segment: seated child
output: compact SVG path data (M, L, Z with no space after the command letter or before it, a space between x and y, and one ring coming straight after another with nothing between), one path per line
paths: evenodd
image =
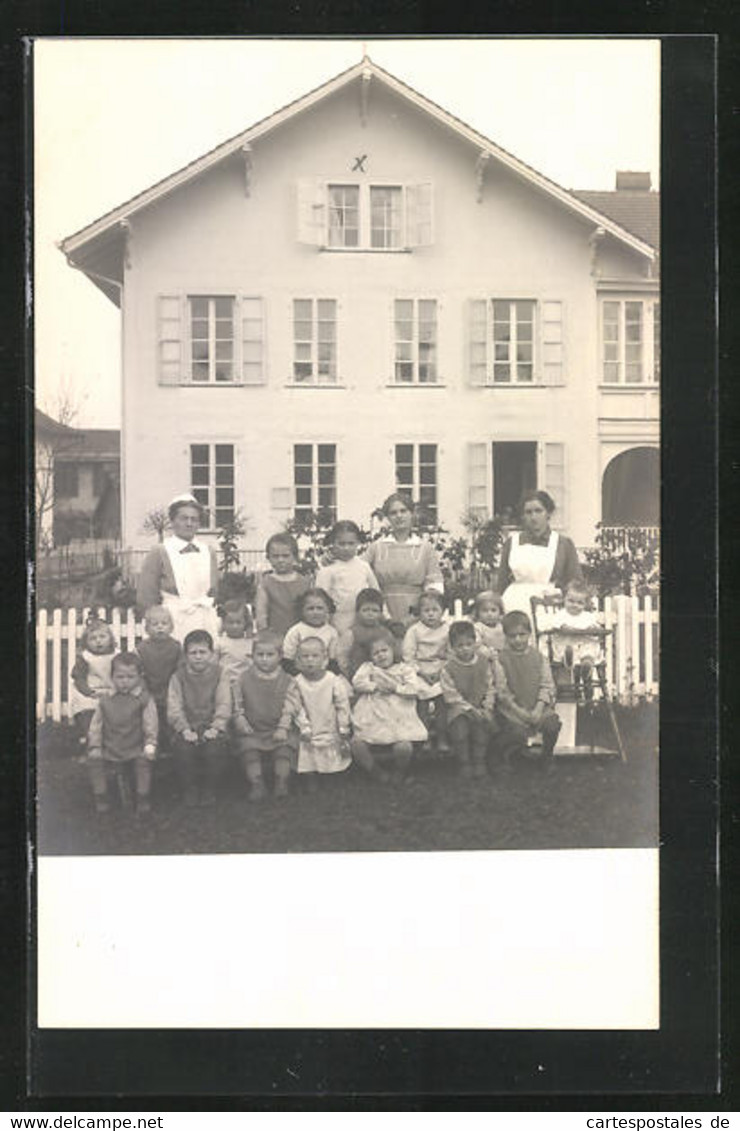
M340 635L352 626L355 619L357 594L366 588L377 589L378 583L370 566L365 559L357 556L360 547L361 533L356 523L349 519L335 523L327 539L333 555L333 561L319 569L316 579L316 586L326 591L336 606L331 621Z
M423 742L428 734L416 710L416 697L419 690L419 681L412 665L405 662L397 662L395 653L396 641L388 631L369 642L370 660L360 666L353 679L353 686L359 697L352 711L352 719L354 735L351 746L354 760L370 774L376 774L380 780L389 780L385 766L390 767L398 779L404 776L412 756L414 742Z
M98 700L113 690L111 671L113 657L116 651L116 642L109 624L96 618L90 618L84 628L79 643L75 662L70 673L69 700L69 713L73 717L80 747L85 748L87 741L87 732Z
M355 603L356 615L352 626L341 635L338 648L339 652L339 668L350 681L361 665L369 660L369 644L387 629L388 624L383 615L383 597L379 590L368 588L360 591L357 595Z
M503 626L506 643L498 658L502 674L502 681L498 689L498 706L501 725L500 748L505 765L510 765L513 758L525 755L536 733L542 734L542 766L552 766L551 757L562 725L552 706L555 700L555 686L548 661L539 650L530 644L531 624L528 616L520 611L513 611L503 616Z
M493 590L486 590L477 594L474 600L474 606L472 618L476 632L476 638L480 650L491 657L503 648L505 641L501 620L504 614L503 600L500 594Z
M582 581L576 579L569 582L564 595L564 607L553 615L550 622L552 653L553 662L571 669L578 699L582 702L585 694L589 699L593 697L592 669L605 661L603 642L605 631L598 614L590 610L590 591Z
M497 729L493 716L496 693L493 668L490 659L478 649L474 625L468 621L457 621L449 628L449 644L451 653L440 673L440 681L446 704L449 738L463 777L483 777L487 774L486 757L489 740Z
M296 539L288 532L280 532L271 536L266 543L266 554L272 570L261 574L256 596L256 623L258 631L269 627L282 638L290 627L299 619L296 609L296 602L312 585L311 578L298 572L299 548Z
M167 692L170 680L182 658L181 644L172 637L174 625L171 614L165 606L159 605L148 608L145 617L146 638L138 643L136 650L141 661L146 686L155 702L159 718L159 752L169 748L167 716Z
M215 659L212 636L205 630L197 629L188 633L183 643L184 660L170 679L167 701L168 722L173 733L172 746L187 806L196 804L199 796L199 781L202 777L201 799L209 804L215 800L215 790L225 769L226 732L231 713L231 693L228 677Z
M300 733L297 769L298 773L310 775L309 782L312 788L317 775L329 774L345 770L350 764L348 736L350 732L350 703L345 679L327 670L328 656L326 645L319 636L305 638L299 645L296 658L299 672L294 682L294 690L288 693L280 722L274 737L281 744L286 741L291 724L296 724Z
M254 642L253 663L241 673L233 684L234 712L234 726L247 780L250 786L249 800L257 802L264 798L263 761L271 764L274 780L274 791L277 798L287 797L290 770L295 761L297 746L297 732L293 729L278 734L279 726L288 694L296 692L294 680L280 665L280 637L268 629L257 634Z
M299 619L286 633L283 642L283 666L288 673L294 675L298 675L297 652L300 642L310 637L318 637L326 646L329 671L339 674L338 657L339 636L335 627L329 622L334 609L334 603L324 590L317 588L310 588L297 600L296 609Z
M97 812L103 814L109 811L108 784L113 774L134 770L137 814L144 815L150 811L150 793L153 761L155 757L158 728L158 717L154 700L143 685L141 661L135 653L119 653L113 658L111 675L113 686L111 693L98 699L88 731L88 770ZM129 796L129 783L121 777L122 799Z
M417 608L419 619L408 627L403 640L402 652L403 660L412 666L419 678L418 703L418 712L426 728L430 728L430 721L433 717L437 748L441 753L449 750L446 726L446 715L440 679L440 673L447 657L449 626L445 619L444 596L435 590L426 590L419 599Z
M227 674L232 685L238 680L241 674L250 666L253 646L252 633L252 618L246 605L242 600L235 599L226 601L223 607L222 626L217 641L216 656L222 668Z

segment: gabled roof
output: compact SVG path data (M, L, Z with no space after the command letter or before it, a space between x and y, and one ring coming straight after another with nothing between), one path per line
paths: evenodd
M655 257L651 245L587 201L550 180L373 62L366 56L363 60L243 131L63 240L59 246L72 265L80 267L113 301L118 301L117 281L96 276L95 264L106 249L102 246L110 241L123 241L126 222L138 211L156 202L246 146L264 137L281 125L314 106L325 98L356 81L376 80L469 142L483 154L495 159L536 189L551 197L572 213L609 233L619 241L651 260Z
M35 407L35 432L40 436L67 438L71 439L75 433L74 429L54 419L39 409Z
M115 460L120 458L120 429L89 429L81 428L73 430L79 440L73 450L60 453L60 458L78 461L83 461L87 459L98 460Z
M659 249L660 233L660 197L658 192L620 189L615 191L573 190L573 195L591 207L612 218L622 227L655 249Z

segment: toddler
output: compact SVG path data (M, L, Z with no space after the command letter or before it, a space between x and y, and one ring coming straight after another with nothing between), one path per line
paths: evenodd
M266 554L272 570L262 574L256 596L256 622L258 630L269 628L283 637L289 628L299 619L296 609L296 602L311 586L311 579L298 572L299 549L295 538L286 531L271 535L266 544Z
M256 802L264 799L263 761L271 763L273 773L275 797L280 798L287 796L290 770L295 761L297 745L297 732L278 729L289 692L295 694L295 681L281 666L280 637L268 629L257 634L254 643L253 664L240 673L233 685L234 711L234 726L247 780L250 786L250 800Z
M447 657L448 639L448 625L445 621L445 609L443 595L434 590L426 590L420 597L417 608L419 619L408 628L404 637L402 649L403 660L414 668L419 678L418 705L419 714L427 729L433 716L438 750L443 753L449 750L446 726L446 714L440 681L440 673Z
M505 640L501 620L504 614L503 600L500 594L492 590L479 592L474 599L473 620L479 649L491 658L504 646Z
M352 711L354 737L352 741L352 754L355 761L370 774L376 774L382 782L390 779L386 766L391 768L399 781L404 777L412 756L414 742L423 742L427 736L427 731L416 710L416 699L419 689L419 681L413 666L405 662L397 663L395 651L396 641L390 633L385 631L369 643L370 660L360 666L353 679L353 686L359 697Z
M341 635L338 646L340 671L350 680L361 665L369 659L369 644L389 626L383 615L383 597L379 590L370 588L359 591L355 601L356 616L352 626Z
M573 580L567 586L564 596L564 607L553 615L550 624L553 663L571 670L578 701L582 703L584 698L593 699L592 669L604 662L603 639L605 632L598 615L589 608L591 595L587 586L580 580Z
M297 652L298 674L293 692L288 693L280 722L275 734L276 741L284 743L292 723L297 725L300 735L297 769L299 774L311 775L308 779L310 786L314 786L316 774L329 774L345 770L349 765L350 702L344 678L327 670L328 657L326 645L319 636L302 639Z
M137 815L150 813L150 793L153 761L155 757L158 731L158 716L153 698L144 687L141 661L135 653L120 653L113 657L111 668L112 692L98 699L88 730L88 770L97 813L109 812L108 783L113 774L118 774L124 804L129 796L129 786L123 774L134 768Z
M440 681L445 700L450 740L463 777L484 777L487 773L486 756L489 739L497 729L493 716L496 693L494 667L490 659L478 649L474 625L468 621L457 621L449 628L449 644L451 653L440 673Z
M222 630L218 637L216 654L221 667L227 674L232 685L238 680L241 674L250 666L253 646L252 633L252 619L246 604L238 599L225 601L223 608Z
M226 745L225 736L231 712L231 693L228 677L215 658L212 637L206 630L196 629L187 634L183 643L184 661L170 679L167 700L168 721L173 733L172 746L187 806L196 804L199 796L199 778L204 779L200 796L205 803L212 803L225 766Z
M372 569L364 559L357 556L361 540L361 532L356 523L350 520L344 520L335 524L330 533L328 540L334 559L331 563L319 569L315 584L327 592L336 607L331 621L340 635L351 627L355 619L357 594L368 587L377 591L378 583Z
M338 675L339 669L338 662L339 638L336 628L329 622L334 609L333 601L322 588L310 588L298 600L296 606L299 619L286 633L283 642L283 666L290 675L298 675L297 652L300 644L304 639L316 637L322 640L327 650L328 669Z
M170 679L177 668L182 656L182 648L172 635L174 627L173 618L166 606L158 605L148 608L145 615L145 626L147 637L138 643L137 650L142 666L145 683L155 703L159 719L159 752L168 747L167 692Z
M80 746L86 747L88 729L98 700L112 691L111 665L116 649L116 642L109 624L96 618L90 618L82 633L75 662L70 673L69 700L69 711L74 720Z
M501 723L501 752L506 766L511 764L512 758L526 755L537 732L542 735L542 766L552 767L552 755L561 726L561 721L553 709L555 698L555 686L548 661L539 650L530 644L531 624L528 616L520 611L512 611L504 616L502 623L505 636L505 646L498 656L502 677L498 698L499 715Z

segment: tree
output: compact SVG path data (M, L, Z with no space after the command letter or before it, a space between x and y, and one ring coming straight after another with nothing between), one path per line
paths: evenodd
M57 458L62 454L71 453L82 444L80 434L72 425L79 412L79 404L72 395L69 387L65 385L60 390L53 404L48 406L49 412L37 408L35 420L35 547L37 555L53 546L52 523L54 504L54 482Z

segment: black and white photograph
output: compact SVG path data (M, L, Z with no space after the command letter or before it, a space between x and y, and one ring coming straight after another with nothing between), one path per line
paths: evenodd
M657 888L660 647L660 43L654 39L122 39L34 40L35 543L39 1024L43 1027L291 1026L654 1029L659 1025ZM215 931L231 956L182 987L181 974ZM479 977L487 955L498 956L489 982Z

